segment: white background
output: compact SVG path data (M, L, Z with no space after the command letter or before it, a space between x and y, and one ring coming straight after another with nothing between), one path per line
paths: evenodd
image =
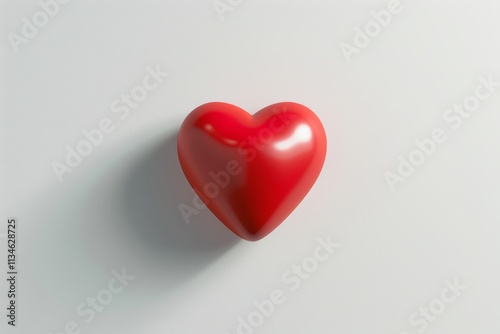
M10 32L20 34L24 15L29 19L41 8L35 0L1 2L1 220L0 233L5 233L8 216L19 218L19 272L18 327L6 326L5 307L1 313L0 333L59 333L73 320L84 333L235 334L239 316L245 318L276 288L284 292L286 299L254 333L383 334L419 333L408 318L439 297L447 281L456 279L468 288L427 326L426 334L500 333L500 242L499 191L500 89L456 130L442 120L446 110L475 92L479 76L500 78L499 3L492 0L401 0L403 11L348 63L339 46L341 42L353 43L355 30L371 21L370 11L386 9L388 1L290 1L245 0L220 19L210 0L184 1L70 1L16 54L7 37ZM194 194L180 171L175 150L175 135L184 117L199 104L212 101L231 102L253 113L270 104L282 101L300 102L316 112L326 128L329 148L324 169L315 186L293 214L266 239L253 243L238 240L206 210L185 224L177 208L180 203L190 204ZM397 171L400 155L407 157L416 147L414 140L426 139L437 126L446 131L448 139L392 193L383 173ZM116 128L60 183L51 166L54 161L64 163L67 145L74 147L85 138L81 131L96 128L103 118L111 119ZM124 121L111 111L110 103L141 83L148 65L171 73ZM313 254L317 239L329 236L342 245L294 292L282 280L283 273ZM89 324L75 312L78 305L106 288L114 270L124 269L136 278ZM6 282L2 277L0 305L7 305ZM5 239L0 256L5 268Z

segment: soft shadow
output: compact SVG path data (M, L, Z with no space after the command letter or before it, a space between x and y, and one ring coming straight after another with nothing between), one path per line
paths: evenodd
M220 250L234 243L239 239L233 234L207 209L198 210L199 214L190 216L188 222L183 218L178 205L183 203L195 209L192 202L195 194L188 183L181 169L177 155L177 135L175 134L155 145L140 159L129 175L127 184L123 192L125 208L129 217L129 222L135 229L145 246L152 249L170 252L195 253L197 257L202 253Z
M108 267L118 264L127 268L137 276L144 285L143 288L157 290L161 293L189 280L241 240L231 232L206 208L197 215L192 215L190 224L186 224L178 207L181 202L193 206L192 202L195 194L185 178L177 158L176 134L171 134L165 137L149 140L144 144L133 147L110 166L104 176L100 177L87 206L87 220L91 220L93 226L87 229L87 241L92 244L93 253Z

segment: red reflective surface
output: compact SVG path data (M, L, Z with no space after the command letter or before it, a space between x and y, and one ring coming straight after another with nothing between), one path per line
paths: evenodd
M326 153L327 142L323 126L317 116L305 106L289 102L278 103L267 107L252 115L237 106L218 102L203 104L191 112L184 121L179 131L177 147L180 164L188 181L200 198L222 223L241 238L252 241L258 240L266 236L285 220L306 195L316 180L322 168Z

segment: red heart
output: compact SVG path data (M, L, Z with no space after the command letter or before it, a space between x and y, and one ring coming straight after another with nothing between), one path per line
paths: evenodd
M240 108L226 103L213 102L202 105L191 112L184 121L179 131L177 147L180 164L187 179L197 194L218 219L237 235L247 240L254 241L263 238L276 228L295 208L310 190L322 169L326 153L326 137L323 126L317 116L308 108L299 104L288 102L278 103L267 107L252 115Z

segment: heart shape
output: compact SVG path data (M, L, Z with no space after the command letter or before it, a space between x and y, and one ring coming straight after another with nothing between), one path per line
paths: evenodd
M296 103L284 102L271 105L252 115L234 105L218 102L213 102L199 106L186 117L179 131L177 146L179 160L183 171L188 181L203 202L221 222L237 235L246 240L255 241L265 237L286 219L307 194L317 179L324 163L326 152L326 134L318 117L309 108Z

